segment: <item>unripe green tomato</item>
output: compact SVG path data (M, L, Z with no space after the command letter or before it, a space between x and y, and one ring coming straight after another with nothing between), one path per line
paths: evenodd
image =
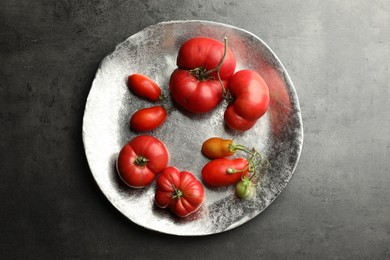
M236 184L235 189L236 194L239 198L243 199L251 196L253 192L253 186L251 180L247 179L243 179L245 180L242 180Z

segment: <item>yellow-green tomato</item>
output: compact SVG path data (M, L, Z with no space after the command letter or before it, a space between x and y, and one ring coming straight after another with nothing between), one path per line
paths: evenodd
M250 197L253 193L253 183L248 178L244 178L244 179L237 183L235 187L235 191L237 196L242 199Z

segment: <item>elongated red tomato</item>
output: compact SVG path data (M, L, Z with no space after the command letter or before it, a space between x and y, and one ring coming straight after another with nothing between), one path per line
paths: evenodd
M141 109L135 112L132 116L130 120L130 128L135 131L139 132L148 131L155 129L161 125L163 124L167 117L167 113L165 109L161 106L153 106L153 107Z
M235 73L231 79L229 87L229 90L233 97L233 102L229 104L225 112L224 117L226 123L231 129L246 131L253 127L259 118L265 114L268 108L270 99L268 86L261 76L256 71L250 70L242 70Z
M203 180L208 184L212 186L226 186L234 184L240 181L242 177L248 175L248 160L244 158L237 158L233 159L225 158L218 158L220 159L215 159L209 162L203 167L201 172Z
M128 77L128 86L131 91L138 96L146 98L152 101L157 101L162 98L161 89L157 83L150 78L142 74L133 74Z
M174 167L168 167L157 177L156 183L155 204L161 208L168 208L174 212L177 215L181 217L185 217L197 211L201 206L204 200L204 189L202 183L195 178L193 174L187 171L180 171Z
M136 188L141 188L149 185L160 172L168 165L169 159L169 153L163 142L152 136L142 135L134 138L125 145L123 147L119 153L116 164L118 173L120 177L128 186Z
M180 47L177 59L177 64L178 68L171 75L169 83L169 87L172 98L181 106L186 110L195 113L205 113L210 111L216 107L222 100L223 88L218 80L216 69L224 57L225 49L224 43L211 38L201 37L196 37L188 40ZM225 57L222 64L219 68L219 73L225 88L228 88L228 82L235 70L236 62L233 52L227 47Z
M202 145L201 152L207 157L211 159L220 158L231 156L235 153L235 151L231 149L233 142L231 139L225 139L218 137L214 137L207 139Z

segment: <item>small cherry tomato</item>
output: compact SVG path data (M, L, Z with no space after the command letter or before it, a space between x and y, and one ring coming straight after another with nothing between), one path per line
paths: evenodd
M233 101L230 103L225 112L224 117L226 124L232 129L244 131L248 130L254 126L257 120L265 114L268 108L270 100L268 86L264 80L256 71L250 70L242 70L235 73L232 77L229 86L229 90L233 97Z
M204 155L209 158L212 159L227 157L232 156L235 152L233 149L233 141L229 139L225 139L217 137L213 137L208 139L203 143L201 150Z
M135 188L141 188L147 186L154 180L155 176L161 172L168 164L169 160L169 154L167 149L163 142L152 136L142 135L134 138L123 147L119 153L116 164L118 173L121 179L129 186Z
M166 167L163 171L157 178L156 183L155 204L161 208L168 208L174 212L177 215L181 217L185 217L197 211L201 206L204 200L204 189L202 183L195 178L193 174L187 171L180 171L174 167Z
M235 192L238 198L239 197L241 199L247 198L252 196L254 192L253 185L252 181L249 178L245 177L235 185Z
M161 106L155 106L147 108L146 108L138 110L138 111L133 114L130 120L130 129L138 132L149 131L157 128L158 127L163 124L167 117L167 113L165 109Z
M161 88L159 87L157 83L150 78L144 75L140 74L133 74L128 77L128 86L131 91L138 96L149 99L149 100L153 101L157 101L162 98Z
M226 186L234 184L240 181L243 177L248 175L249 171L248 160L244 158L237 158L233 159L225 158L218 158L220 159L215 159L209 162L203 167L201 172L203 180L208 184L214 186Z

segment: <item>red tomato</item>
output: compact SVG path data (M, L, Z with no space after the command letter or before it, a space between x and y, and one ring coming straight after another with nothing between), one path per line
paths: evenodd
M169 154L167 149L163 142L152 136L142 135L134 138L123 147L120 152L117 159L117 170L120 177L129 187L140 188L147 186L154 180L155 176L161 172L168 164L169 160Z
M204 200L204 189L202 184L194 177L192 173L185 171L180 172L176 167L166 167L156 181L155 204L161 208L168 208L174 212L177 215L181 217L185 217L197 211L201 206Z
M231 156L236 152L232 150L233 142L233 141L229 139L225 139L217 137L213 137L208 139L203 143L201 150L203 154L207 157L211 159L220 158Z
M167 113L165 109L161 106L155 106L153 107L145 108L139 110L133 114L130 120L130 128L135 131L139 132L152 130L158 127L163 124L167 117Z
M172 74L170 80L169 85L172 97L178 104L186 110L193 113L205 113L210 111L216 107L221 101L223 97L222 87L218 80L199 80L193 75L189 71L180 69L176 69ZM224 81L224 86L228 86L228 81Z
M187 41L180 47L177 59L178 68L172 73L169 84L170 93L175 101L186 110L195 113L204 113L211 110L223 100L223 90L217 76L217 71L211 71L217 68L223 57L225 48L223 43L214 39L202 37L196 37ZM236 62L233 52L228 47L226 55L219 70L220 77L226 89L228 86L228 82L235 70Z
M248 176L248 160L244 158L237 158L233 159L225 158L218 158L220 159L215 159L209 162L203 167L202 172L202 177L205 182L210 185L215 186L226 186L234 184L240 181L243 176Z
M157 83L148 77L144 75L140 74L133 74L128 77L128 86L130 90L138 96L146 98L152 101L157 101L162 98L161 89Z
M245 131L254 126L258 119L264 115L268 108L270 99L268 86L261 76L256 72L252 70L242 70L235 73L231 79L229 87L229 90L233 97L233 101L227 108L224 115L225 122L232 129Z

